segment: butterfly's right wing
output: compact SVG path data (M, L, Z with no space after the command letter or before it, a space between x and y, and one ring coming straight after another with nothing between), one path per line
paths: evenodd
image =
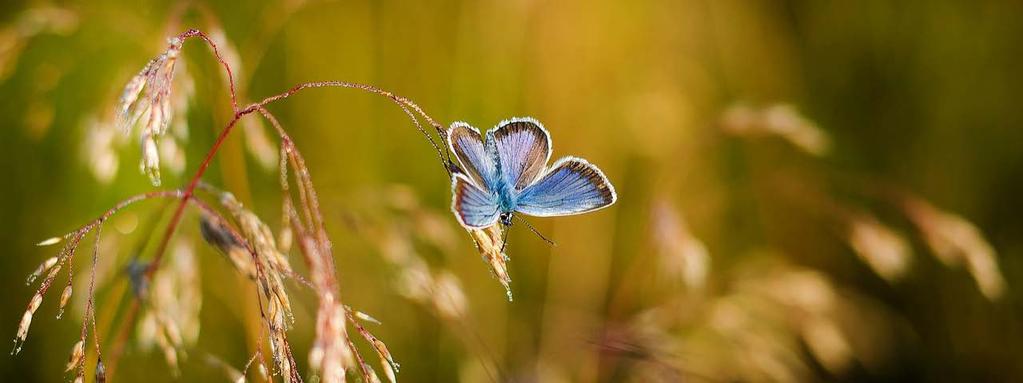
M617 197L614 188L603 173L595 166L580 158L566 157L555 162L547 173L520 193L517 199L516 210L527 215L545 217L579 214L600 209L609 206L615 202Z
M542 174L550 158L552 149L550 135L540 122L535 119L527 117L504 120L496 127L487 132L487 150L499 170L501 178L505 185L517 191L523 190Z
M481 134L477 129L464 122L454 122L447 132L447 139L450 149L455 155L463 172L480 187L487 190L494 190L498 179L497 168L492 158L485 149Z
M482 228L490 226L497 222L499 215L498 201L496 195L477 186L462 174L454 174L452 184L453 199L452 204L452 210L460 224L468 228Z

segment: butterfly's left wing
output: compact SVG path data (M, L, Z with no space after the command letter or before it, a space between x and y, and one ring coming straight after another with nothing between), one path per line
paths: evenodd
M557 161L544 176L521 191L517 198L516 210L527 215L545 217L579 214L600 209L609 206L615 202L617 197L614 188L603 173L595 166L580 158L566 157Z
M453 195L452 210L460 224L468 228L482 228L490 226L496 223L499 215L498 201L495 195L478 187L463 174L455 174L452 179L452 191Z
M495 164L490 154L486 151L480 132L469 124L462 122L454 122L447 131L447 139L450 150L454 153L462 171L481 188L488 190L493 190L498 182L498 172Z

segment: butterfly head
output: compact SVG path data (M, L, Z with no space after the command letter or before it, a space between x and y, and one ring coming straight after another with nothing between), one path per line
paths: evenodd
M500 223L505 226L511 226L512 224L513 213L511 212L502 212L499 217Z

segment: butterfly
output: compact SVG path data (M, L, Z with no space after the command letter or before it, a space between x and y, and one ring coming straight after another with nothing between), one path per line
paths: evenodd
M568 156L558 160L548 167L552 151L551 136L540 122L532 118L513 118L502 122L486 133L485 141L479 130L464 122L455 122L447 131L447 142L458 161L461 171L454 173L452 180L452 210L460 225L470 229L486 228L498 222L510 227L515 212L531 216L546 217L580 214L604 208L613 204L617 198L614 188L600 169L581 158Z

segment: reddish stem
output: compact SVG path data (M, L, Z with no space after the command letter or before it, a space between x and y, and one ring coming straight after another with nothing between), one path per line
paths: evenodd
M200 38L209 45L218 61L224 68L228 77L232 105L232 109L236 114L238 111L238 104L234 78L232 69L223 57L217 46L208 35L196 29L190 29L178 36L182 39L193 37L198 37Z
M201 38L212 50L218 61L224 68L228 76L233 117L218 135L213 144L186 187L182 190L176 192L180 200L157 247L156 252L145 273L145 279L151 279L158 268L169 243L182 219L187 203L194 198L196 188L200 185L202 177L206 172L226 139L242 117L257 111L264 113L282 134L282 138L289 147L288 154L293 164L302 169L296 169L300 184L300 191L309 193L308 198L304 203L310 222L309 230L314 234L318 252L322 258L318 262L325 268L319 272L321 278L315 278L326 288L333 291L337 290L334 262L330 249L330 245L320 212L317 199L301 157L293 148L290 140L273 117L263 108L268 104L287 98L303 89L325 87L337 87L358 89L389 98L406 113L421 133L425 136L436 151L450 177L450 155L444 142L444 128L427 114L417 105L408 99L369 85L339 81L308 82L297 85L282 93L269 97L240 109L232 69L221 54L216 44L205 34L192 28L178 36L182 39L196 37ZM436 131L440 137L441 145L421 126L417 114L427 121ZM297 374L294 362L290 355L290 347L287 348L288 358L292 366L293 374ZM129 314L133 317L137 312L139 305L136 299ZM359 360L365 378L369 378L365 363ZM110 367L111 375L120 349L114 351L115 358ZM127 332L122 332L118 338L125 337ZM346 339L354 351L351 339ZM355 352L356 358L362 358Z
M202 177L210 165L212 160L227 137L242 116L247 113L237 112L234 117L218 136L212 147L204 159L200 164L199 168L188 185L182 192L179 203L157 248L156 253L146 272L146 278L150 279L157 269L168 244L176 229L182 217L188 201L194 196L194 192Z

